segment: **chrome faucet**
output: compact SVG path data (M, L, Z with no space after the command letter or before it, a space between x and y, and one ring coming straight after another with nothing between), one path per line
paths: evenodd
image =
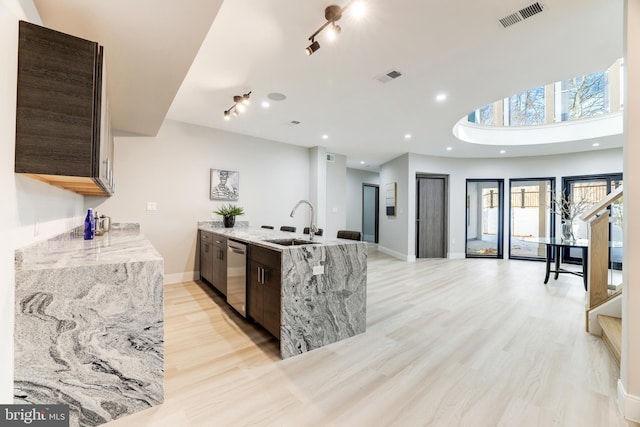
M309 235L310 240L313 240L314 236L314 235L318 230L314 223L314 210L313 206L309 201L305 200L300 200L294 207L290 213L290 217L294 217L294 214L297 208L302 204L306 204L310 207L311 213L310 218Z

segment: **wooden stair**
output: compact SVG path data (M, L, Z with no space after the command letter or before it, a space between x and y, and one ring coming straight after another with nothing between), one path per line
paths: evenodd
M622 339L622 325L621 318L608 316L599 314L597 317L599 325L602 327L602 338L605 344L616 361L620 366Z

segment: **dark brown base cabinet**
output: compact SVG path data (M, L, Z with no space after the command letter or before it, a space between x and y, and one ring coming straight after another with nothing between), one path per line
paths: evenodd
M260 324L276 338L280 339L281 317L281 256L280 252L254 245L249 245L248 278L248 316Z
M23 174L59 187L86 195L107 196L113 194L113 138L111 132L106 87L103 83L103 48L96 43L23 21L20 21L19 28L15 162L15 172Z
M200 231L200 272L201 278L213 285L216 289L226 296L227 292L227 239L218 235L205 231Z

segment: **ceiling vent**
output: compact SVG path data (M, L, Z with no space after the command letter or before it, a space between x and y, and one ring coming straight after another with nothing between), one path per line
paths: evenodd
M330 162L335 162L335 154L331 153L327 153L326 158L327 161Z
M520 10L502 18L498 20L503 27L506 28L540 13L544 10L544 4L539 2L535 2L524 8L520 9Z
M379 76L375 79L383 83L386 83L399 77L402 75L399 71L393 70Z

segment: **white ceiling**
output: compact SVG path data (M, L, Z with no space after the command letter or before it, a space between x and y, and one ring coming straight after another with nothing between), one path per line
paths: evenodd
M331 44L322 32L318 38L322 48L309 57L304 52L309 37L324 21L324 9L332 2L316 0L226 0L214 16L220 0L160 1L34 0L45 24L64 21L67 32L80 24L72 10L84 9L98 40L109 50L119 51L107 65L121 71L117 77L110 67L110 92L122 90L122 99L111 95L116 127L123 131L155 134L165 116L162 108L151 108L156 91L163 93L161 107L175 94L166 118L302 146L326 146L328 151L347 155L349 166L360 167L360 160L373 168L406 152L455 157L497 157L501 147L471 144L456 139L451 132L455 123L472 109L522 90L582 74L606 69L623 54L622 32L623 0L547 0L544 12L504 30L497 20L531 3L510 0L470 1L366 0L367 15L359 23L347 14L339 21L343 33ZM505 156L541 155L594 149L590 140L557 144L509 146ZM166 86L159 75L150 80L143 66L130 63L143 52L156 61L148 68L191 67L175 95L177 72ZM221 113L233 104L232 97L252 90L252 102L247 112L226 122ZM191 50L207 20L214 20L192 64L190 60ZM284 93L288 98L264 110L259 104L272 92ZM598 138L599 149L622 146L623 136ZM384 85L374 78L395 69L404 75ZM135 126L135 120L146 115L153 116L145 133ZM136 30L123 31L117 20L128 20L135 15ZM139 39L154 39L165 30L170 35L156 41L152 50ZM435 101L436 94L443 92L449 96L443 104ZM127 40L112 46L112 39ZM410 141L403 138L406 133L412 133ZM136 91L138 85L145 86L145 91ZM52 10L43 13L44 3ZM342 7L347 1L335 2Z

